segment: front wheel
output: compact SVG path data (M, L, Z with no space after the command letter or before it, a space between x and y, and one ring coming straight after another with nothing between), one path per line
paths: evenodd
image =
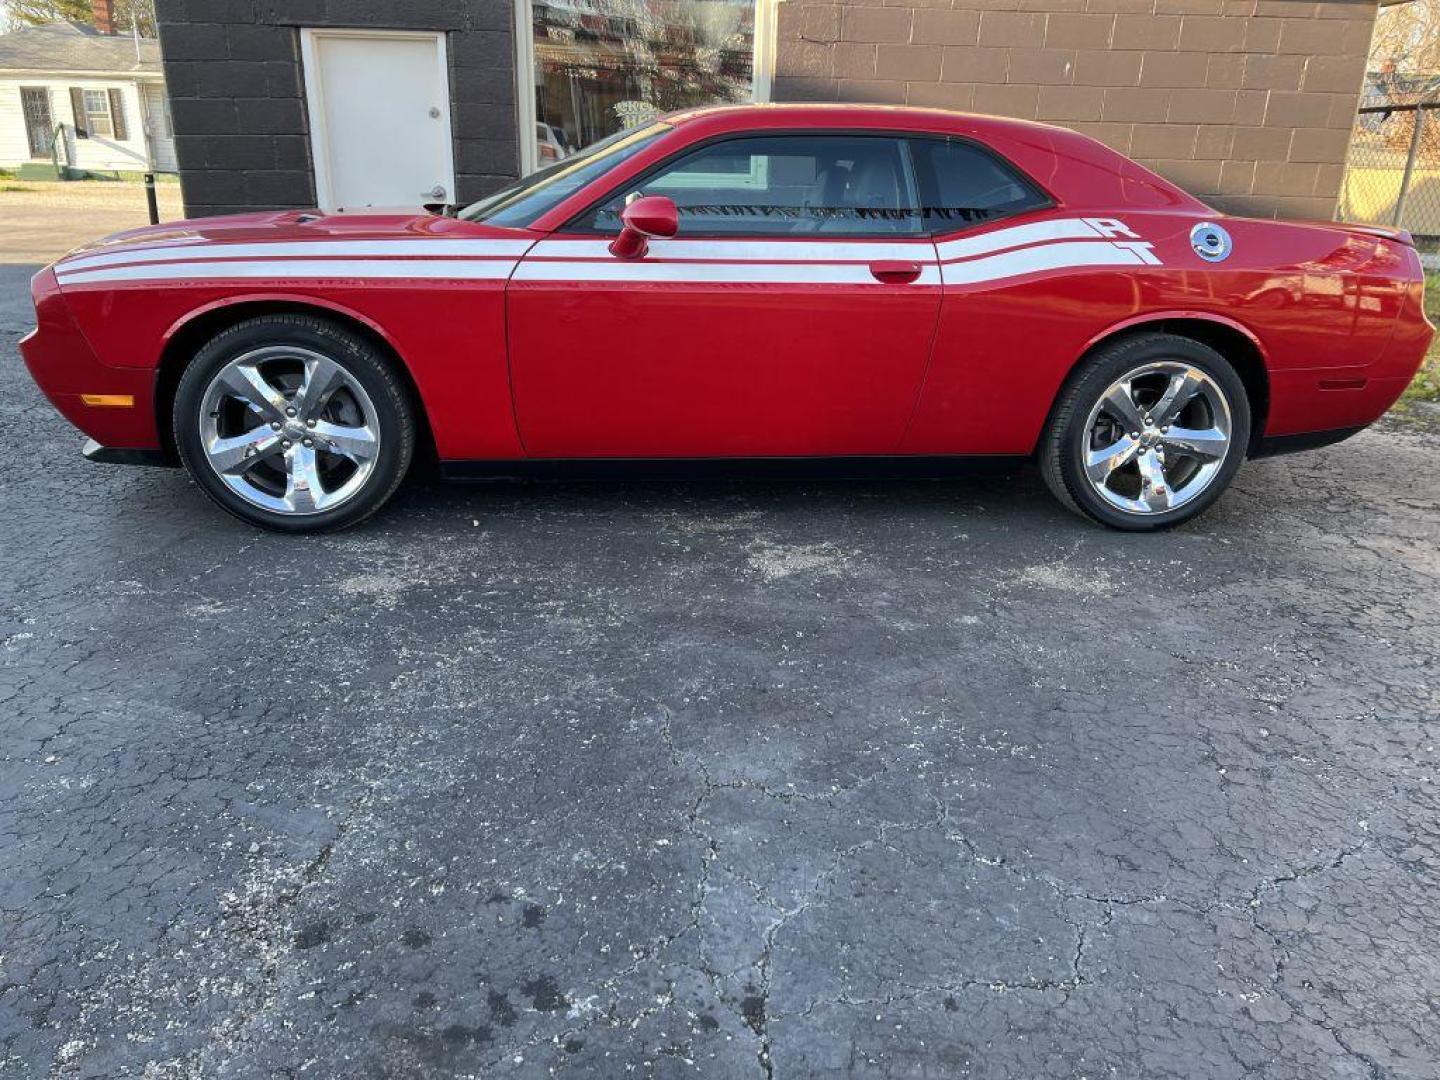
M180 457L199 487L226 511L253 524L282 532L332 531L359 522L380 508L397 488L413 456L416 427L406 392L384 356L367 340L323 318L286 313L249 319L217 335L199 351L181 377L174 402L174 433Z
M1169 334L1152 334L1123 340L1102 349L1067 383L1058 400L1040 447L1040 463L1046 483L1063 504L1110 527L1134 531L1151 531L1176 525L1197 516L1220 496L1243 461L1252 420L1245 388L1232 366L1217 351L1191 339Z

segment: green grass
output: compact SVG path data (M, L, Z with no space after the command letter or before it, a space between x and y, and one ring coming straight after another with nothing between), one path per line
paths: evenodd
M1440 402L1440 336L1438 334L1414 379L1401 398L1401 404L1416 402ZM1425 307L1427 315L1431 322L1440 325L1440 271L1425 271Z

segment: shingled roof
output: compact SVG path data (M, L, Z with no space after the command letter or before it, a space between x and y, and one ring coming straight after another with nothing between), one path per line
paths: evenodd
M57 22L22 28L0 36L0 70L48 72L88 72L112 74L161 74L159 43L152 39L140 38L138 60L136 41L129 35L103 35L91 25L69 22Z

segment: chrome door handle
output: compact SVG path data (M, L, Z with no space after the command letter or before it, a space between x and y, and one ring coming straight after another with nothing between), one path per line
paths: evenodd
M439 200L443 200L446 196L446 189L441 185L436 184L431 190L421 193L423 197Z

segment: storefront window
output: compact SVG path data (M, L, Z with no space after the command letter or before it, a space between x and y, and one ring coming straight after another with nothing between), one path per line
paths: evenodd
M528 6L531 35L529 57L522 55L522 71L529 67L534 88L534 114L524 122L531 130L527 171L543 167L619 130L642 126L661 113L698 106L751 101L755 96L757 0L532 0Z

